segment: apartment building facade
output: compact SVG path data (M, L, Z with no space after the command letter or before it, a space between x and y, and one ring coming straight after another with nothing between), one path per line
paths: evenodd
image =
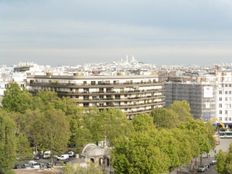
M173 101L178 100L185 100L189 102L191 110L192 115L196 118L198 118L206 121L211 119L212 118L216 117L216 97L217 91L216 93L217 88L216 87L215 82L206 80L205 78L193 77L177 77L173 78L169 78L169 79L165 84L165 104L166 106L171 105Z
M217 116L219 120L220 121L226 124L231 125L232 125L232 70L220 70L216 72L217 82L217 95L216 99L217 107Z
M48 74L44 75L35 75L27 77L27 84L29 91L34 92L42 90L49 90L57 92L60 97L68 97L73 98L76 102L78 106L87 107L96 107L100 109L113 108L117 108L124 112L131 118L136 114L149 112L155 108L159 108L164 106L164 83L160 81L158 76L91 76L81 76L77 74L69 75L57 75Z

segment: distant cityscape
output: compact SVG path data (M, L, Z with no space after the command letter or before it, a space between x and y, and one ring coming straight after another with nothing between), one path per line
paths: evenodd
M168 65L158 66L141 62L132 57L128 57L111 63L105 63L52 67L48 65L38 65L34 63L22 63L12 66L0 65L0 97L2 98L9 82L15 82L33 93L42 90L49 90L57 92L58 96L63 97L69 97L74 99L79 107L96 107L100 109L111 108L117 108L126 113L128 118L132 118L137 114L151 112L154 108L158 108L170 105L174 100L185 100L189 102L192 113L194 117L205 121L212 120L215 122L221 122L228 126L232 125L232 64L201 66L194 66Z

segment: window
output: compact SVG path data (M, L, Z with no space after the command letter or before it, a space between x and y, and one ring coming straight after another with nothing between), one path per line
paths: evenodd
M222 97L219 97L219 101L222 101Z
M228 112L229 111L225 110L225 114L228 114Z
M222 110L219 110L219 114L222 114Z
M219 104L219 108L222 108L222 104Z
M222 90L221 91L220 89L219 94L222 94Z
M225 95L226 94L229 92L225 91Z
M222 117L219 117L219 120L222 121Z
M104 93L104 88L99 88L99 92L102 93Z
M85 107L88 107L89 105L89 103L83 103L84 108Z
M120 99L120 95L115 95L115 99Z
M84 100L88 100L89 98L89 96L84 96L84 98L83 96Z

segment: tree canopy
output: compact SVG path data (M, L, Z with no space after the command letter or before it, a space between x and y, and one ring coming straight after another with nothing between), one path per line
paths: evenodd
M155 109L149 114L142 114L137 116L132 120L128 120L125 114L119 110L111 109L100 111L96 108L91 108L85 109L76 106L75 100L68 98L60 98L56 93L49 91L42 91L32 95L12 82L7 89L3 101L3 111L0 111L0 137L0 169L4 172L12 167L16 155L22 159L32 155L32 148L36 147L39 150L50 150L54 153L60 154L69 148L75 148L78 154L87 143L95 143L107 139L113 149L111 155L115 173L127 173L131 174L140 173L166 173L173 169L189 162L203 152L207 152L214 146L213 131L212 126L199 120L194 120L191 115L188 103L184 101L177 101L168 107ZM221 165L220 170L225 171L230 169L230 165ZM225 159L230 160L229 156Z
M7 112L0 110L0 174L4 174L9 172L10 170L14 165L16 158L16 139L15 135L16 129L14 121L11 119L10 118Z

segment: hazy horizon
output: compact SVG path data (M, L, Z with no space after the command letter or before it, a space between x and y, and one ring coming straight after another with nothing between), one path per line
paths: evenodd
M161 65L165 64L202 65L228 63L232 62L232 35L229 33L232 28L232 1L228 0L197 0L193 1L189 0L119 0L115 1L101 0L91 1L71 0L67 1L63 0L0 0L0 64L12 65L21 62L34 62L40 64L48 64L53 66L60 65L75 65L88 63L107 62L116 61L126 57L126 55L133 56L141 62Z

